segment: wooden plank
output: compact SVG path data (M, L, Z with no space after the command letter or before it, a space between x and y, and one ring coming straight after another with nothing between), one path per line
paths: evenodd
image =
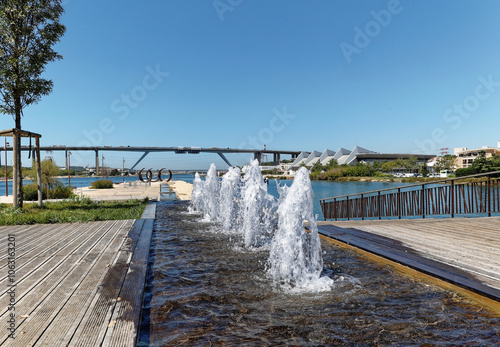
M121 289L131 261L131 256L134 251L144 225L145 220L137 220L134 224L114 263L110 268L102 282L98 295L95 296L88 310L72 336L72 344L76 346L93 346L100 345L104 339L105 334L112 317Z
M135 346L138 335L142 305L144 288L149 258L149 253L154 223L154 219L148 217L145 222L124 283L120 293L121 301L117 303L110 326L106 333L103 345L108 346Z
M57 314L38 341L36 345L47 346L64 346L69 344L73 336L76 329L89 309L90 306L95 297L99 295L104 284L102 282L107 274L107 269L114 263L122 248L133 222L132 220L125 220L115 225L116 232L111 240L99 254L97 259L85 278L79 283L76 289L62 309ZM94 248L93 252L98 251Z
M19 260L16 270L16 305L17 327L15 340L9 338L7 329L0 332L0 344L8 346L28 346L79 345L134 346L136 341L142 307L143 293L149 258L149 250L154 222L156 204L151 204L142 215L149 218L136 221L114 221L70 224L62 225L43 225L0 228L0 245L7 242L7 235L16 232L16 248ZM0 296L0 318L6 318L9 296L4 289ZM120 295L124 300L117 300Z
M16 269L18 282L22 281L22 278L34 268L36 268L42 265L40 260L51 255L57 254L59 248L67 245L67 238L76 235L83 237L86 236L81 233L81 229L86 227L83 224L81 225L75 225L70 231L64 225L59 229L57 234L54 234L42 240L36 240L18 248L16 247ZM16 246L18 244L17 240L24 238L21 236L16 236ZM4 280L6 276L5 274L0 280ZM4 262L4 267L6 267L8 263ZM2 266L0 271L4 270Z
M489 224L494 230L481 233L481 223L477 226L470 220L463 220L459 222L452 220L435 220L431 223L420 223L416 221L409 221L405 223L376 223L359 225L358 228L374 234L389 236L403 242L410 247L423 253L432 258L445 262L449 262L473 272L482 274L488 277L500 280L500 257L497 252L500 246L497 235L500 231L500 226L492 220ZM357 225L353 223L348 225Z
M79 234L76 238L66 240L66 244L55 252L51 254L31 257L28 261L29 266L23 267L19 270L16 270L16 276L17 294L16 299L18 303L22 301L26 295L36 288L39 290L43 288L43 293L50 288L50 278L59 278L64 275L67 267L71 265L67 260L70 257L80 248L84 247L88 247L94 243L93 238L102 230L109 227L109 222L99 222L97 223L87 223L87 229L78 228ZM7 304L9 299L5 290L0 297L0 317L3 317L7 312ZM30 300L35 300L37 299L30 294ZM69 231L67 235L73 235Z
M475 277L465 272L448 265L426 258L414 252L406 250L399 245L398 241L394 240L392 246L389 240L385 237L378 239L374 236L367 238L365 232L353 229L345 229L330 225L322 225L318 227L320 234L330 237L334 239L386 258L422 272L431 275L485 296L495 300L500 301L500 290L478 283Z
M101 235L97 235L86 242L87 247L78 247L75 252L72 252L68 259L70 267L61 279L56 279L51 289L47 292L43 291L39 291L40 295L37 299L36 305L27 305L22 301L15 306L20 307L20 312L24 312L30 316L19 323L17 339L7 341L6 346L12 345L19 346L30 346L34 345L44 331L72 296L76 289L85 278L96 262L100 254L109 244L119 231L119 223L106 223L108 226Z

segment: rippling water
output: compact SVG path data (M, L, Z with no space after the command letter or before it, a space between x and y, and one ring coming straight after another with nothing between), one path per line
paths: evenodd
M333 291L316 294L292 294L272 286L272 281L264 275L269 252L265 250L251 251L243 249L240 237L219 232L213 224L201 222L199 216L187 213L187 204L183 202L158 203L157 217L151 250L150 263L144 308L144 319L139 337L139 346L194 345L226 345L230 346L295 345L312 346L335 345L417 345L425 344L488 345L500 344L500 320L479 307L467 304L454 294L412 280L359 257L356 253L338 248L326 242L322 243L325 274L335 280Z

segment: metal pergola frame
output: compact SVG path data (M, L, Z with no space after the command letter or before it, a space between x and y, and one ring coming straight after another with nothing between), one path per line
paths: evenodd
M17 185L18 183L18 176L23 174L17 170L17 146L14 145L22 138L35 138L35 156L37 176L38 196L38 202L39 206L42 206L42 189L41 168L40 145L40 139L42 136L41 134L35 133L28 131L15 128L0 131L0 136L5 137L12 137L14 142L13 147L13 155L14 159L13 168L13 203L14 207L17 207L18 189Z

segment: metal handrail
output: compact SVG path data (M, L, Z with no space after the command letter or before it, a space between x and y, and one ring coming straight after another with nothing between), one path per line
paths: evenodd
M490 176L494 174L500 174L500 171L494 171L492 172L484 173L465 176L446 179L429 182L423 183L419 183L382 189L378 190L364 192L338 196L326 198L319 199L319 201L323 201L333 199L337 199L347 197L357 196L362 194L364 195L386 191L408 188L418 186L423 186L443 183L453 181L460 180L477 177L483 177Z
M480 214L485 213L489 216L500 213L500 180L492 180L491 176L500 175L500 171L490 172L433 181L370 191L320 199L321 208L325 219L376 218L395 217L400 218L420 215L423 219L428 215L449 215L453 218L456 215ZM488 178L486 180L458 183L454 182L481 177Z

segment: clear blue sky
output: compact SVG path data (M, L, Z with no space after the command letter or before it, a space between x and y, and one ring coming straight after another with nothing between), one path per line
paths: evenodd
M336 149L341 146L350 149L357 145L379 152L439 153L439 148L495 146L500 139L500 1L426 0L415 1L251 0L154 0L141 2L125 0L66 0L63 21L68 31L55 49L65 58L48 65L45 76L55 82L52 94L24 111L23 128L43 134L42 145L108 145L183 146L249 148L266 144L268 149L313 150ZM217 155L150 154L140 166L158 168L207 168L211 161L221 168L226 167ZM106 165L121 167L123 156L127 166L133 165L140 153L104 153ZM73 159L81 165L94 164L93 153L80 153ZM250 156L227 156L235 165L248 161ZM13 120L4 115L3 128L13 127ZM58 164L63 165L63 156L54 154Z

